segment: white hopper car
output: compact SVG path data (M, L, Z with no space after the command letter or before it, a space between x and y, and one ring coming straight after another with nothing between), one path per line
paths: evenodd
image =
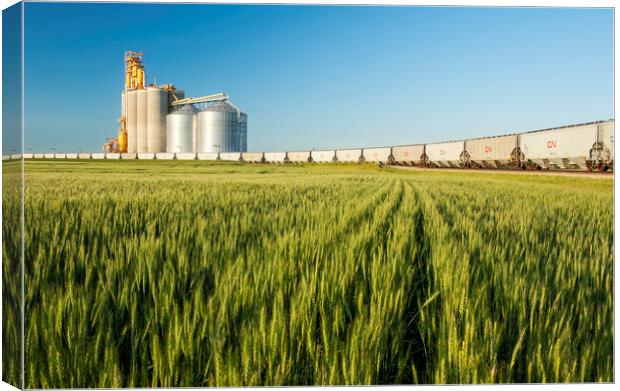
M435 143L350 149L272 152L261 152L179 153L175 155L176 159L216 160L275 163L330 162L369 162L373 163L438 167L520 168L590 170L600 170L613 169L614 159L614 119L599 121L547 129L496 136ZM94 153L89 156L93 159L154 159L166 159L168 154L132 154ZM83 154L47 154L34 154L34 157L55 158L82 158Z

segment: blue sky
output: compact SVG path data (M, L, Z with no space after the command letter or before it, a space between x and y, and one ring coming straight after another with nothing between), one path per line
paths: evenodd
M249 150L291 150L418 143L506 133L609 118L613 117L613 12L609 9L362 7L281 6L26 3L25 10L25 146L37 151L99 150L106 137L116 136L123 83L123 52L130 49L143 51L148 81L156 75L158 83L172 83L185 90L188 96L199 96L222 91L230 95L234 103L248 113Z
M15 4L2 11L2 91L3 95L2 106L2 144L3 154L18 153L21 151L21 68L21 4Z

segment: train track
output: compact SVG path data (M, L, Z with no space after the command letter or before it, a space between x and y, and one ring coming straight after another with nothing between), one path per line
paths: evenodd
M406 170L423 171L440 171L457 172L480 173L507 174L530 175L538 175L543 176L548 175L572 177L582 177L600 179L614 179L613 172L572 171L550 170L543 169L539 170L502 169L496 169L448 168L433 168L409 166L403 166L393 165L389 167Z

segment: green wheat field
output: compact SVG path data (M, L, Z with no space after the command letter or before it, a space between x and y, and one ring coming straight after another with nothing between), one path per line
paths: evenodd
M263 165L190 161L26 161L25 166L25 386L29 388L361 384L571 382L613 382L613 180L568 177L406 170L365 165ZM4 163L3 224L4 380L19 384L19 251L19 206L19 194L8 190L11 163Z

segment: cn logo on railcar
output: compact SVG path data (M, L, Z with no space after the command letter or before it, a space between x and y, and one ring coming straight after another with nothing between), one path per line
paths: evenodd
M484 152L487 153L487 154L492 152L492 147L490 146L484 146Z
M547 140L547 147L548 149L552 149L557 147L557 141L553 140L549 140L548 142Z

